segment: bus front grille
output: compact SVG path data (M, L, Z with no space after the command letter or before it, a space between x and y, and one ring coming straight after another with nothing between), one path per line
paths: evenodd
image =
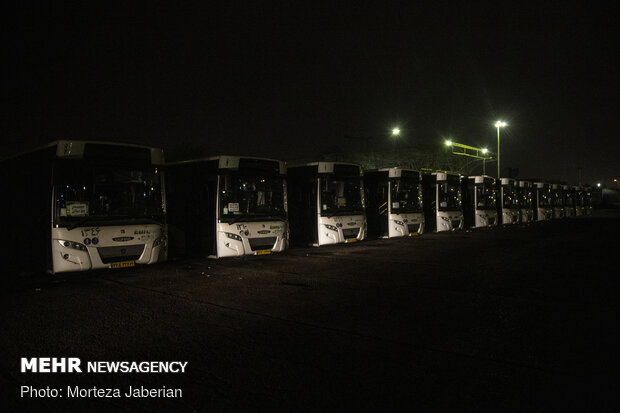
M358 228L349 228L341 230L343 231L343 235L345 239L352 238L356 238L358 235L360 231L360 229Z
M267 249L272 249L276 243L277 237L263 237L261 238L248 238L249 243L250 247L253 251Z
M408 224L408 232L410 233L419 232L420 226L419 224Z
M144 250L145 246L144 244L140 244L136 245L119 246L107 247L101 247L97 248L99 254L102 262L105 264L124 261L134 261L140 258Z

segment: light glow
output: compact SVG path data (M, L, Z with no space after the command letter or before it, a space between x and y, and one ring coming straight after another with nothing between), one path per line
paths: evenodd
M445 142L446 146L451 146L453 142L450 140L446 140Z
M500 128L498 127L503 127L507 126L507 123L502 121L498 121L495 123L495 127Z
M487 154L488 153L488 149L487 148L483 148L482 151L483 154Z
M398 128L394 128L392 131L392 135L399 135L400 133L400 129Z

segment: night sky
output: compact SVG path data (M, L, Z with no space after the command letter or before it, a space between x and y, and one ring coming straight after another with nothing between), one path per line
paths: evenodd
M498 4L422 9L321 8L311 1L304 7L262 2L235 3L228 8L209 5L183 9L154 3L120 9L93 9L90 1L67 6L17 3L2 12L3 104L0 131L4 156L61 138L122 141L162 147L172 154L245 154L287 159L316 157L332 148L355 150L356 136L390 146L389 130L398 125L403 131L403 142L440 144L447 137L468 145L496 148L495 120L502 119L510 125L502 131L502 166L519 168L521 177L539 177L577 183L577 167L583 167L584 184L620 176L620 143L616 136L618 84L617 67L616 15L611 8L567 8L566 4L519 9Z

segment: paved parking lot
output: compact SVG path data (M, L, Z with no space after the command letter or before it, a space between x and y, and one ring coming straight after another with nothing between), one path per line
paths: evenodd
M498 410L563 409L616 410L620 385L618 349L618 239L620 215L616 212L599 213L594 217L506 228L425 235L415 238L371 241L331 247L293 249L281 255L218 260L197 259L128 270L25 279L4 289L0 306L0 381L3 397L12 408L60 410L79 406L83 399L18 399L20 386L49 386L182 388L183 399L88 399L90 410L240 410L264 408L389 410L399 408ZM183 360L189 363L185 374L20 374L19 358L36 357L79 357L83 360Z

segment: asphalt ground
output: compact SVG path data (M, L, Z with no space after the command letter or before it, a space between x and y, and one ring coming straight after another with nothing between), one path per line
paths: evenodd
M618 411L620 389L619 322L620 212L596 211L595 216L500 228L424 235L416 238L367 241L348 245L293 249L278 255L217 260L197 259L118 271L105 271L57 276L30 276L4 283L0 306L0 389L5 411L186 411L323 410L392 411L396 410L539 411ZM84 364L88 361L188 361L186 374L20 373L20 357L80 357ZM21 385L37 388L77 386L85 388L182 388L183 398L19 398Z

